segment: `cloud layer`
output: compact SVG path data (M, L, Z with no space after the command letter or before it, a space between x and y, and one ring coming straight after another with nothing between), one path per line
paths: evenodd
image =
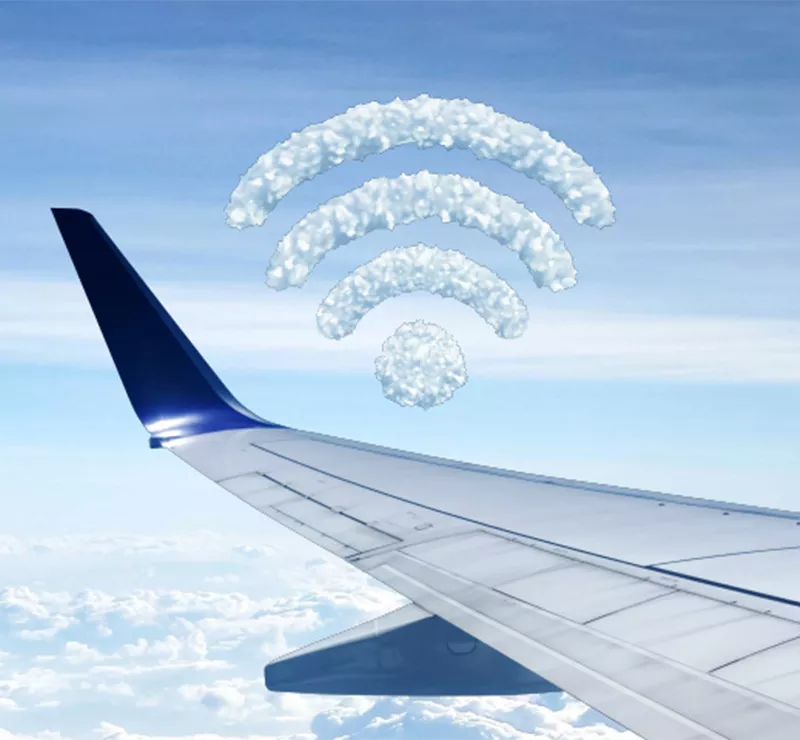
M552 190L564 203L577 222L600 227L613 224L614 208L607 189L595 172L580 155L542 130L498 112L489 106L464 99L438 99L424 94L409 100L396 99L387 104L372 102L356 106L322 123L309 126L269 150L249 168L232 194L226 210L228 224L237 228L263 224L278 202L297 185L348 160L359 160L404 144L415 143L421 148L440 146L471 151L477 158L497 160Z
M267 285L276 290L302 286L318 263L330 251L379 229L388 229L433 217L480 231L516 253L527 268L537 286L547 287L556 292L576 285L576 272L571 255L557 233L536 214L510 197L496 193L475 180L459 175L440 175L423 170L412 175L404 174L395 178L375 178L341 196L335 197L301 218L279 243L271 259L267 275Z
M68 537L45 541L3 538L8 545L0 564L7 587L0 592L0 740L324 740L386 737L477 740L636 740L561 695L474 699L435 699L425 700L321 697L268 693L263 686L262 666L272 658L393 609L403 603L399 597L355 569L302 542L290 553L207 533L157 538L136 535ZM22 565L39 569L28 583L15 583L11 575ZM108 567L108 579L100 583L101 563ZM215 545L200 562L204 542Z
M294 555L208 533L160 538L142 536L68 537L42 541L6 537L5 557L0 560L3 582L9 583L21 563L41 576L0 589L0 725L10 732L38 725L61 733L64 738L85 738L93 730L98 737L134 739L139 734L121 728L137 727L142 737L310 737L309 726L314 714L335 705L338 700L267 694L263 684L263 666L270 658L403 604L402 599L354 569L337 562L299 540ZM155 541L168 546L148 547ZM212 573L226 578L209 579Z

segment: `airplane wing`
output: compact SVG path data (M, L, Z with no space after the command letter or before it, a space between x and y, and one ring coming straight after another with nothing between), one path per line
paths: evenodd
M292 429L262 419L238 404L91 215L74 209L53 209L56 220L135 412L149 433L151 447L165 448L250 506L371 575L409 599L409 606L277 661L265 669L268 688L319 693L506 694L564 690L648 740L789 740L800 737L800 514L540 476L443 459Z

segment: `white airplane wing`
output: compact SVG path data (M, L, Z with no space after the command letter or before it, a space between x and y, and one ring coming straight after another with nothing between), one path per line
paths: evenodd
M250 506L378 579L409 599L410 606L267 665L266 682L271 689L323 693L430 695L527 693L564 690L648 740L793 740L800 737L800 514L532 475L410 453L288 428L261 419L244 408L229 393L91 215L79 210L53 209L59 227L134 409L150 434L150 445L168 450Z

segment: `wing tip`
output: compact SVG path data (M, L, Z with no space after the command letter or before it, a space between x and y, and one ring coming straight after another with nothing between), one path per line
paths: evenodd
M151 435L151 447L160 447L162 442L198 434L237 428L280 427L253 414L234 398L100 225L93 214L83 209L53 207L51 210L130 401L139 419Z

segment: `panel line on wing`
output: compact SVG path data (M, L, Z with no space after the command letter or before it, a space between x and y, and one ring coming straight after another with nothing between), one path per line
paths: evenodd
M619 608L597 616L583 622L584 625L589 625L595 622L621 613L666 597L678 592L678 589L672 588L673 589L668 589L666 593L655 595L632 604L628 604Z
M714 554L660 562L651 564L650 567L661 567L667 565L671 565L723 558L775 552L779 552L796 550L800 550L800 545L796 546L790 546L747 550Z
M760 508L739 504L650 491L639 490L575 480L557 478L550 476L506 470L440 458L409 452L353 442L310 433L304 433L309 440L369 453L407 460L436 467L443 467L462 471L574 489L617 496L647 500L670 504L717 510L728 512L795 520L800 524L800 517L798 513L784 510Z
M310 529L323 538L328 539L343 547L355 550L350 545L326 533L320 531L311 526L307 523L274 506L270 507L275 513L280 515L284 518L288 519L294 522L299 529Z
M800 602L790 599L767 593L723 583L716 581L658 567L652 566L640 566L649 571L708 586L719 588L740 594L764 599L777 603L795 607L800 607Z
M800 637L791 637L782 641L751 652L749 654L741 656L715 667L708 672L710 673L714 673L722 670L741 662L758 655L768 652L772 650L781 648L791 643L796 643L800 644Z
M530 541L543 544L639 570L643 570L732 592L759 598L793 607L800 607L799 601L694 576L651 565L641 565L617 558L500 527L456 513L441 510L435 507L408 499L336 474L264 447L256 442L250 442L251 446L263 452L356 487L442 515L481 527L501 532Z
M326 547L307 534L310 529L316 536L337 544L343 551L338 553L334 553L345 559L351 554L358 554L357 550L349 545L339 542L330 536L312 529L306 525L299 523L291 517L283 513L279 510L271 506L265 508L261 508L253 502L237 494L233 494L238 499L259 513L265 515L294 532L302 536L321 547Z
M303 497L305 499L329 511L335 515L352 521L358 524L391 539L396 543L402 543L403 540L372 525L366 522L317 500L311 496L303 493L289 485L274 478L263 472L259 472L259 475L289 491Z
M250 442L251 446L279 458L340 481L386 497L395 500L435 513L514 536L590 556L636 568L648 567L638 565L625 560L585 550L568 545L500 527L459 514L442 510L432 506L411 500L342 476L266 448L255 442ZM680 578L680 573L675 575ZM800 606L799 601L796 606Z
M439 543L448 540L467 536L482 531L478 528L474 529L455 531L447 531L428 536L416 538L412 541L405 540L390 544L374 548L373 550L361 552L349 558L347 561L354 564L383 555L387 555L402 550L404 551L411 547Z

